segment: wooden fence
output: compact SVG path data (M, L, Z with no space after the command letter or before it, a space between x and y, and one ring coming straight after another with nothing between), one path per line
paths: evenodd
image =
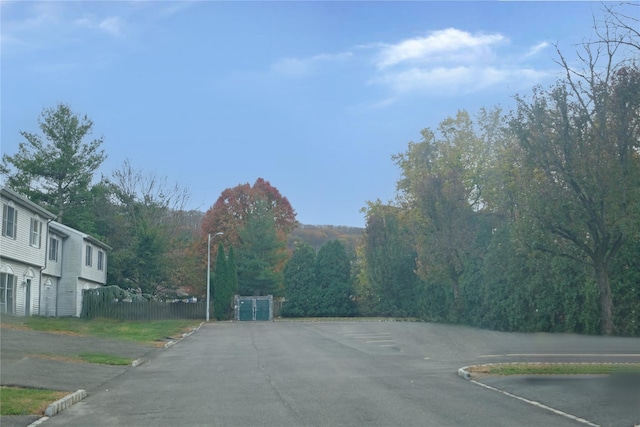
M91 298L83 298L83 305L81 317L86 319L101 318L106 318L122 320L137 321L165 320L182 319L206 319L206 302L186 303L188 302L157 302L153 301L141 302L134 302L114 301L104 302L95 300ZM210 309L213 313L213 304Z

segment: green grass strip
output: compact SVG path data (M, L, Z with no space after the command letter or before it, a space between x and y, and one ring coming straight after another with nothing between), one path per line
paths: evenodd
M87 362L99 364L116 365L130 365L133 361L133 359L124 357L106 354L96 353L83 353L79 355L79 358Z
M469 372L496 375L595 375L606 375L620 373L629 373L640 374L640 363L619 364L609 363L506 363L504 364L484 365L471 367Z
M177 337L182 333L194 329L201 321L187 320L136 321L121 321L110 319L97 319L87 320L76 318L49 318L36 316L20 319L13 319L3 316L2 323L8 323L16 327L25 327L33 330L47 332L74 334L126 340L144 344L149 344L159 341Z
M67 392L48 390L1 386L0 389L0 416L15 415L43 415L46 408L52 403L68 394Z

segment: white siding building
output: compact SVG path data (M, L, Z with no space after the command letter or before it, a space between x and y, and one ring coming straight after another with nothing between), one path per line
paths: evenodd
M68 237L68 235L52 227L50 222L48 241L48 245L46 257L46 266L43 271L44 292L42 296L42 301L40 314L44 316L57 316L58 312L58 284L62 276L63 250L63 243Z
M56 222L51 222L49 227L53 236L61 236L63 255L59 263L60 275L57 279L57 316L80 316L82 307L82 290L97 288L106 284L107 264L107 251L111 249L109 246L86 234L72 228Z
M80 316L82 305L82 290L95 288L106 284L107 251L112 248L92 237L72 228L53 221L56 216L6 187L0 190L2 213L2 228L0 238L0 312L21 316L39 315L48 316Z

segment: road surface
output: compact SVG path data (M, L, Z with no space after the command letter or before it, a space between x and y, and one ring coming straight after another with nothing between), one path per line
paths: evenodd
M608 419L610 412L599 411L594 396L565 396L568 409L582 413L554 412L482 387L460 378L456 369L471 364L524 359L548 361L574 359L585 361L601 360L636 361L640 340L635 339L539 334L510 334L464 327L423 323L354 321L350 322L262 322L210 323L166 351L160 352L147 363L109 381L83 401L44 422L43 426L279 426L534 426L629 425L640 420L634 388L610 399L622 407L615 419ZM556 403L553 392L549 392L547 406ZM584 423L570 417L584 418Z

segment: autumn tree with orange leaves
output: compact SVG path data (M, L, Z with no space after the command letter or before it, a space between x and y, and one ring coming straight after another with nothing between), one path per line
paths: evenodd
M286 197L282 196L278 189L262 178L258 178L252 186L248 183L225 189L212 207L206 212L202 222L202 235L206 240L207 234L224 233L223 239L228 245L238 246L240 232L246 225L249 214L255 210L257 201L264 200L274 215L275 227L279 237L285 239L290 232L297 227L296 214Z
M240 289L241 293L260 293L268 290L271 294L275 290L281 288L281 283L270 283L274 281L278 282L287 259L286 246L287 237L298 225L295 212L286 197L282 196L278 189L262 178L258 178L252 187L248 183L225 189L211 208L206 212L202 222L201 246L206 252L207 234L224 233L219 239L226 245L235 247L237 251L237 264ZM253 242L254 237L264 239L268 237L274 242ZM255 236L255 229L261 229L260 236ZM264 227L270 228L269 232L264 231ZM212 258L216 248L212 247ZM255 222L265 222L259 225Z

